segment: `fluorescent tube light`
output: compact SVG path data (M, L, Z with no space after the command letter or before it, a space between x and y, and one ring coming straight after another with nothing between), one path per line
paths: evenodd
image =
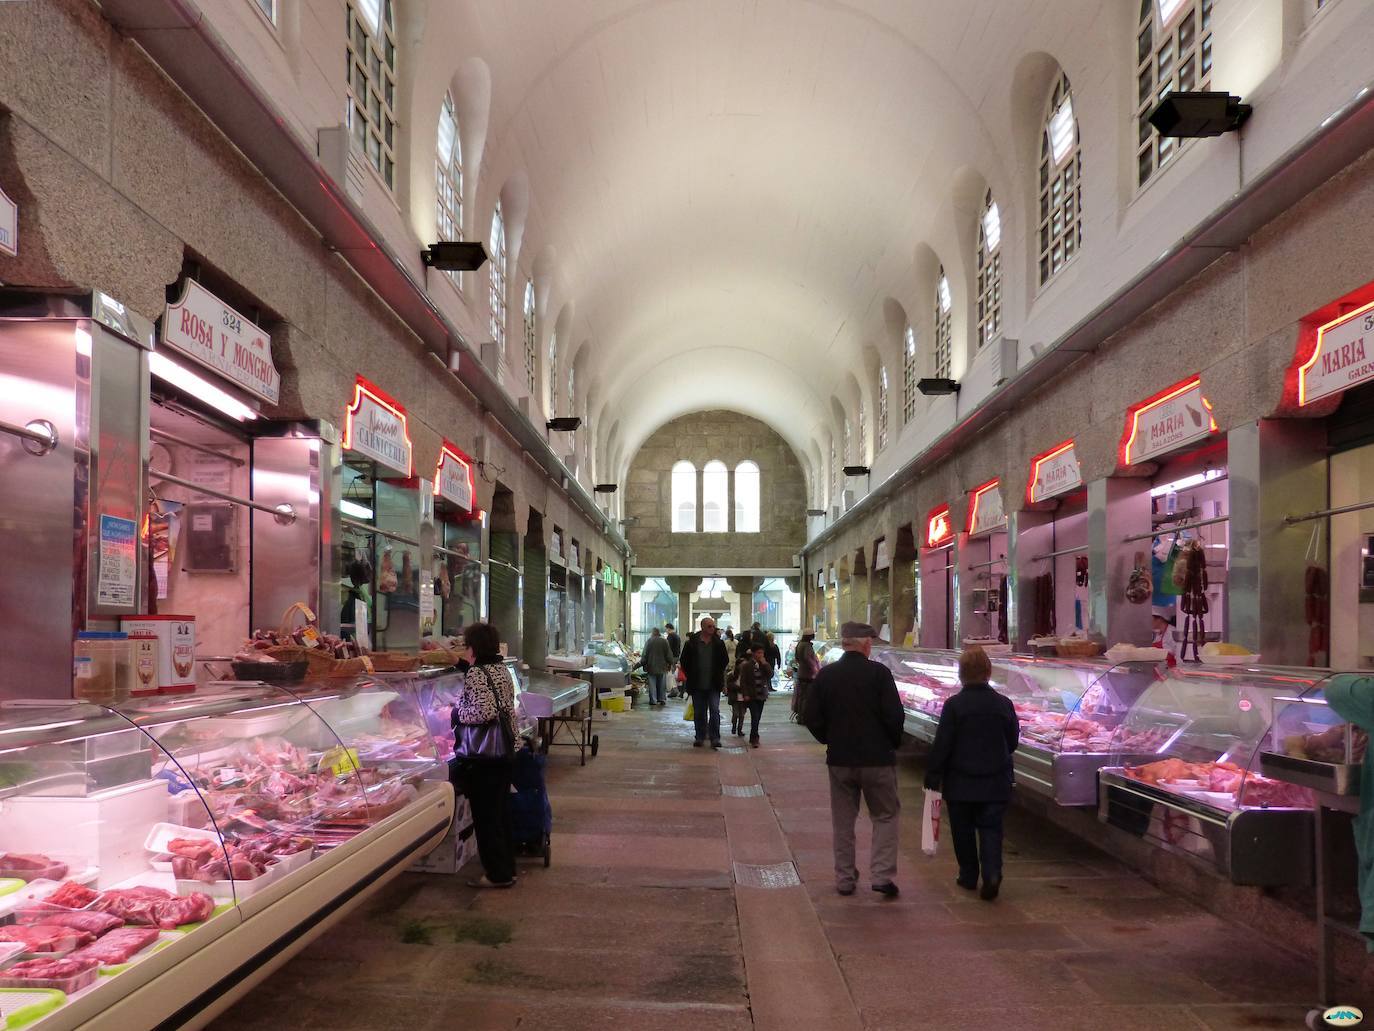
M1219 469L1211 469L1151 488L1150 497L1158 497L1182 491L1221 479L1227 475L1226 470Z
M155 351L149 354L149 367L152 374L191 395L228 416L240 421L254 420L259 414L250 407L206 379L173 362L160 353Z
M374 515L373 510L365 506L343 498L340 502L340 508L342 513L351 517L364 520L371 520Z

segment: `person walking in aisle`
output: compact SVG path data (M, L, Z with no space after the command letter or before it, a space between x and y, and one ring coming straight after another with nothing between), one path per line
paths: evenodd
M794 652L794 662L792 712L793 720L806 724L806 706L812 684L820 668L819 662L814 649L814 630L805 630Z
M862 796L873 825L870 878L871 889L891 899L900 893L894 881L898 856L900 804L897 785L896 749L900 745L904 719L902 706L890 669L869 657L876 632L870 625L848 621L841 627L843 657L820 670L811 686L806 725L816 739L827 746L836 884L839 895L853 895L858 877L855 850L855 826Z
M982 648L974 645L962 651L959 660L961 691L947 700L942 710L927 767L925 788L943 792L943 811L947 814L959 872L956 883L967 890L977 890L981 866L982 881L981 898L991 900L998 896L1002 879L1003 818L1012 794L1013 772L1012 755L1019 743L1019 722L1013 703L990 686L991 662Z
M662 635L659 627L654 627L639 660L633 668L643 668L646 674L650 706L665 706L669 680L675 664L669 643Z
M669 694L669 698L679 698L684 692L679 690L675 675L680 658L682 647L682 641L671 622L665 622L665 636L671 651L674 666L670 672L674 675L671 679Z
M695 732L694 747L703 747L708 735L713 748L721 748L720 731L720 695L724 688L729 658L725 645L718 635L714 620L708 616L701 619L699 632L690 636L683 644L680 660L686 679L684 685L692 700Z
M736 734L743 736L743 715L747 710L751 721L749 741L753 748L760 747L759 725L763 709L769 692L773 673L773 669L766 659L766 647L762 644L755 644L752 654L741 661L736 670L736 685L732 690L732 699L738 698L740 705Z
M516 876L514 831L507 798L511 790L516 736L514 716L515 688L500 651L501 633L489 623L474 623L464 629L464 640L470 652L470 664L450 716L455 735L454 784L469 800L478 852L484 876L469 885L478 888L508 888L514 885ZM484 736L468 733L463 729L489 726L495 732ZM486 749L476 745L479 739L488 741Z
M771 669L771 677L775 679L782 668L782 658L781 651L775 640L774 632L767 632L765 636L765 658ZM775 690L778 686L770 679L770 690Z

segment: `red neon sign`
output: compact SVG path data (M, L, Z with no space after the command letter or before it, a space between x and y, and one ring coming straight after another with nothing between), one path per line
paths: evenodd
M1034 503L1078 488L1082 482L1080 469L1075 450L1075 442L1072 438L1032 458L1031 475L1027 484L1027 502Z
M947 503L933 508L927 517L926 546L930 548L937 547L949 541L953 536L953 527L950 515L950 508Z
M1201 376L1194 376L1164 390L1133 406L1127 411L1126 428L1120 445L1119 456L1122 464L1129 465L1173 450L1218 429L1215 419L1211 415L1212 405L1200 392ZM1166 425L1160 427L1151 424L1150 416L1183 399L1195 391L1205 412L1206 426L1201 423L1205 413L1192 413L1191 406L1183 405L1184 409L1192 414L1193 426L1181 415L1174 415L1172 409L1167 409ZM1136 452L1142 426L1150 426L1150 436L1141 447L1141 453Z
M467 511L472 511L475 495L475 489L471 464L466 455L447 440L443 440L434 478L434 493L436 497L443 497Z
M406 477L413 475L413 447L408 432L406 409L379 388L358 375L351 402L346 409L343 448L358 451L391 468L403 472Z
M1309 359L1300 366L1297 377L1298 405L1302 407L1374 377L1374 361L1369 360L1364 333L1374 331L1374 301L1319 326L1316 331L1316 344ZM1336 334L1335 346L1329 346L1327 334ZM1352 330L1341 332L1358 320L1361 324Z
M966 523L966 533L971 535L979 531L978 515L981 501L988 492L997 490L1000 484L1000 478L995 478L975 488L970 494L970 503ZM1005 515L1000 504L1000 497L992 499L998 502L998 512L990 525L998 525L1005 522Z

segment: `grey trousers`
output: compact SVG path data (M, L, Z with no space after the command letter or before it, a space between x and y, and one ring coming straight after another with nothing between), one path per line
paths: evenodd
M896 766L856 767L829 766L829 772L836 887L847 889L855 887L858 877L855 853L855 825L859 813L861 796L867 807L873 827L870 874L872 885L891 883L895 877L899 842L898 816L900 808Z

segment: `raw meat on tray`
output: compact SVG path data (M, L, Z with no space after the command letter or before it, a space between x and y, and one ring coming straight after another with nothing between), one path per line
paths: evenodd
M127 962L130 958L158 940L161 933L156 927L124 927L110 932L92 944L87 945L73 953L70 958L79 960L91 959L104 966L113 966Z
M63 926L38 924L40 925L11 925L0 928L0 941L11 941L23 943L29 953L59 952L63 953L68 952L94 940L95 934Z
M45 925L66 927L98 936L123 925L124 921L119 917L108 913L81 911L59 911L36 907L20 910L15 917L20 925Z
M66 909L83 909L91 904L97 898L99 893L89 888L71 881L68 881L42 900L45 905L60 907Z
M215 904L210 896L197 892L187 896L174 895L161 889L149 887L135 887L124 889L111 889L100 894L94 905L94 909L121 917L130 923L172 929L183 924L199 922L208 919L213 913Z
M67 864L59 862L43 854L6 853L0 853L0 878L17 878L27 882L40 879L59 880L66 876L68 872Z
M0 971L0 988L49 988L71 993L87 987L96 981L98 964L93 960L68 957L57 959L36 959L22 962Z

